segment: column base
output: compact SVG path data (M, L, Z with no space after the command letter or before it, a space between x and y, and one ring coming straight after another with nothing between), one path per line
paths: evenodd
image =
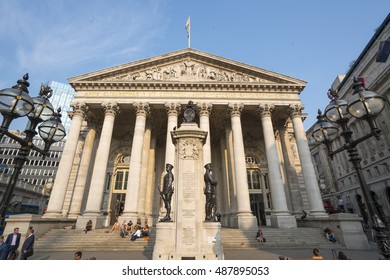
M250 213L240 213L242 214L237 214L237 224L239 229L244 230L257 230L258 228L257 220L255 216Z
M100 228L104 228L105 226L105 221L106 217L100 214L85 214L81 216L77 216L76 229L85 229L88 221L91 220L92 222L92 227L93 229Z
M119 224L122 225L123 222L129 223L127 222L131 221L134 225L137 224L138 215L135 213L123 213L122 215L118 217Z
M81 212L77 213L68 213L68 218L75 219L77 219L80 215L81 217Z
M54 212L47 212L41 217L44 218L64 218L64 214L63 216L62 212L56 212L52 211Z
M310 210L309 216L315 218L328 218L329 216L326 212L325 210Z
M272 215L271 218L271 226L277 228L296 228L297 226L297 224L295 216L287 215Z

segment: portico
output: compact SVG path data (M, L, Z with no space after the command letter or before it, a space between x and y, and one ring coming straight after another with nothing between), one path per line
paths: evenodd
M304 81L192 49L179 51L101 70L68 79L77 92L73 104L72 123L57 174L45 218L66 217L77 218L77 227L84 228L87 220L92 219L94 227L109 226L116 219L136 222L137 219L155 226L164 209L157 187L161 189L166 164L171 163L175 168L176 150L171 138L171 132L179 128L183 121L183 109L191 99L198 109L196 121L202 131L207 131L207 136L203 149L203 163L213 163L213 169L218 182L216 211L221 214L222 226L244 229L252 229L260 225L289 228L296 227L296 216L300 216L303 209L311 215L317 217L326 216L322 203L302 123L302 106L299 95L306 85ZM172 213L176 209L173 202Z

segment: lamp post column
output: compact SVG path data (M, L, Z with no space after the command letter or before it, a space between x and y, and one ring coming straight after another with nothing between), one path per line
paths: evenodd
M252 215L250 207L249 194L246 170L245 155L242 131L241 124L241 113L245 105L241 104L233 103L235 104L228 104L230 113L233 137L233 143L234 163L236 175L237 197L237 211L238 227L241 229L257 229L257 222L256 217Z
M53 187L48 205L47 211L43 217L46 218L62 217L62 209L73 163L76 151L80 133L82 123L86 114L88 107L85 102L76 102L71 104L71 107L73 107L72 122L70 128L66 141L59 166L57 173L56 179Z
M87 219L95 220L94 226L98 228L103 226L103 219L98 219L101 213L102 201L108 162L109 154L110 150L115 117L119 111L119 105L115 102L106 102L101 104L105 111L105 115L101 135L94 165L86 208L81 221L79 218L77 226L79 228L84 228ZM79 220L82 224L79 227Z
M386 226L382 221L379 216L368 185L367 184L364 177L361 166L361 159L359 156L357 149L354 146L353 148L347 149L350 159L356 171L357 175L365 201L367 204L367 208L369 213L370 221L370 226L374 231L374 239L376 242L378 247L379 253L383 255L386 260L390 260L390 242L386 233Z
M140 179L141 175L141 164L146 124L146 119L150 112L150 108L148 103L135 103L134 106L136 109L136 119L131 154L129 171L128 184L126 195L125 205L123 214L120 218L120 223L124 220L131 220L136 221L138 214L137 202L139 198Z
M290 116L292 120L295 135L300 161L302 167L303 175L308 196L310 207L310 216L328 216L325 211L322 200L314 168L311 157L310 151L307 140L303 125L301 113L303 106L300 104L290 105Z

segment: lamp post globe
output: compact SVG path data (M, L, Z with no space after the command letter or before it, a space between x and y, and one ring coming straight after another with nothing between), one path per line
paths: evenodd
M331 122L336 123L347 122L350 118L351 117L347 109L348 105L348 102L342 99L333 99L328 105L325 109L324 114L327 120Z
M330 143L338 137L339 131L339 126L333 123L326 121L325 117L324 116L320 110L318 110L318 114L317 118L318 120L315 126L314 126L312 135L314 139L318 142L323 143Z
M26 73L21 80L18 80L16 85L11 88L0 90L0 112L3 116L3 121L1 125L1 131L7 130L9 126L13 119L25 116L32 112L34 109L34 104L33 99L29 96L27 87L30 85L27 81L29 77Z
M31 98L28 93L28 74L25 74L21 80L18 80L16 85L9 89L0 90L0 112L3 116L3 120L0 129L0 141L5 134L15 141L21 144L14 162L15 162L13 170L0 203L0 230L5 229L5 220L6 212L12 197L18 178L30 152L33 149L45 157L51 145L55 142L61 141L65 136L65 130L60 119L60 108L57 114L48 99L52 94L51 88L46 86L41 85L39 96ZM25 130L25 137L22 138L7 130L11 123L15 118L23 117L27 116L29 120ZM45 143L44 149L37 147L32 141L37 134L36 129L41 122L42 124L38 129L41 137Z
M60 117L61 119L61 113L60 115L61 108L59 108L57 113L54 113L50 120L45 121L40 125L38 129L40 137L44 140L45 144L45 150L48 150L47 145L49 148L51 144L57 142L61 141L66 135L65 129L61 122Z
M370 91L365 89L363 79L355 78L354 92L348 101L348 105L347 109L350 114L356 118L361 119L373 119L383 111L385 104L385 98L377 93Z

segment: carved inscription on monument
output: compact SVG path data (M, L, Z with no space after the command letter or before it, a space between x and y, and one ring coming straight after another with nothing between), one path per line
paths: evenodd
M187 172L183 173L183 181L182 198L187 200L196 198L196 191L197 183L196 174L192 172Z
M182 231L182 242L186 245L193 245L195 242L195 231L193 227L184 227Z
M182 216L184 218L194 218L195 216L195 202L194 204L196 197L196 185L195 174L193 173L185 173L183 177L187 179L183 182L183 191L182 193L183 197L183 201L186 203L183 205Z
M195 209L183 209L183 213L182 214L184 218L190 218L195 217Z

